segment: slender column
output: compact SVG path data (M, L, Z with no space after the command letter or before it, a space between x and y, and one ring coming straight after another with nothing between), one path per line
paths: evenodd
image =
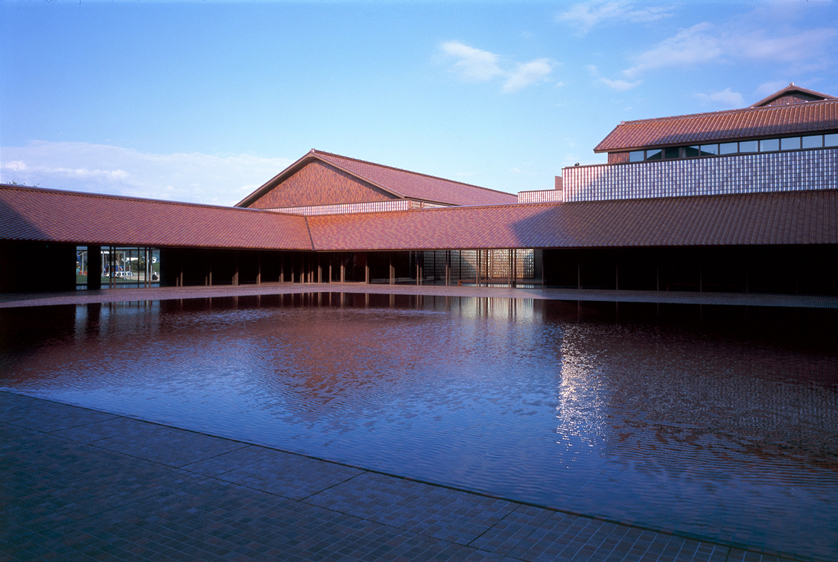
M392 253L390 253L389 256L389 267L390 285L394 285L395 283L395 268L393 264L392 257Z
M256 281L257 285L261 284L261 260L262 252L260 251L258 252L257 253L257 276Z
M344 260L344 256L341 256L340 269L340 282L343 283L345 282L345 269L346 271Z
M369 255L367 252L367 254L364 266L365 270L365 284L370 284L370 272L369 259Z

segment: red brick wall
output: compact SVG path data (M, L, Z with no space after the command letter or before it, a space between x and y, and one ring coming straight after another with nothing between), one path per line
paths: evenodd
M614 164L625 163L629 162L629 152L609 152L608 155L608 164Z
M308 164L276 187L251 204L250 208L270 208L355 203L392 200L398 197L364 183L348 174L321 162L316 161Z

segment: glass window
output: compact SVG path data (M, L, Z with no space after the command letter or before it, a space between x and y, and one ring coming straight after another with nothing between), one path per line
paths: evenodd
M719 145L720 150L720 154L733 154L738 152L738 143L734 142L729 143L723 143Z
M700 150L700 155L702 156L719 155L719 144L708 144L706 145L701 145Z
M699 146L688 146L684 148L684 156L688 158L693 157L697 157L700 155L700 151Z
M629 153L629 162L640 162L644 160L644 151L640 150L641 151L633 151Z
M802 148L819 148L823 147L823 135L813 135L811 136L806 136L802 138Z
M748 153L757 152L758 148L758 144L757 141L744 141L739 143L739 153Z
M782 150L795 150L800 149L801 140L800 137L790 137L781 139L781 146Z
M659 149L655 149L651 150L647 150L646 153L646 160L661 160L662 158L662 151Z
M780 148L780 143L779 139L766 139L759 141L759 152L769 152L778 151Z
M838 133L834 133L832 134L828 134L824 135L824 146L829 147L833 147L838 146Z
M680 154L680 147L673 147L669 148L664 148L664 159L675 159L679 158Z
M81 285L87 285L88 281L88 272L89 256L87 246L76 246L76 283L77 287Z

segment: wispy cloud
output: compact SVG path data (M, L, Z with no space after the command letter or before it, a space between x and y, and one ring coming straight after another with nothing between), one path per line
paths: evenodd
M621 23L643 23L655 21L668 17L672 15L672 9L668 7L656 6L638 8L632 2L619 1L592 2L576 4L569 9L556 15L555 21L573 26L578 35L585 35L593 28L602 24Z
M702 63L732 61L762 61L777 62L797 65L801 68L817 68L830 63L829 57L825 56L828 47L838 35L838 30L831 28L821 28L783 35L772 35L768 30L743 28L739 23L719 26L704 22L679 31L673 36L664 40L654 47L636 57L634 65L622 73L628 78L633 78L645 72L663 68L689 66Z
M702 93L696 94L696 97L706 104L714 105L725 109L740 108L745 105L743 96L738 92L733 92L730 87L725 89L725 90L708 94Z
M507 80L502 89L503 93L510 93L515 92L529 85L542 80L549 76L552 71L552 64L547 58L542 58L526 63L518 64L516 70L508 74Z
M14 182L50 188L192 202L227 205L235 203L293 162L285 158L265 158L249 155L221 156L193 153L155 154L141 152L116 146L73 142L52 142L36 141L22 147L2 147L2 160L0 164L0 183Z
M483 50L477 49L456 41L450 41L442 44L439 48L443 53L456 59L453 65L454 70L462 78L469 81L488 81L504 73L498 65L498 55Z
M501 91L505 93L514 93L534 83L546 80L552 72L555 63L546 58L541 58L525 63L518 63L513 70L505 70L499 64L500 56L496 54L469 46L457 41L449 41L440 44L440 50L446 57L455 59L452 66L452 71L465 81L476 82L487 82L497 78L505 78Z
M599 82L616 91L625 91L634 88L643 82L640 80L630 82L625 80L615 79L613 80L600 76L599 72L596 66L592 65L588 65L587 68L589 73Z

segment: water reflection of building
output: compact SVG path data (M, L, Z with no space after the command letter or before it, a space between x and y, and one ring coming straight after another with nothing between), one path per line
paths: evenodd
M838 98L791 85L752 106L737 110L620 123L594 150L608 154L608 165L566 167L552 190L514 195L313 150L232 208L63 192L17 186L0 186L0 292L154 285L175 286L286 282L326 283L330 282L552 286L574 288L835 294L838 286ZM128 272L113 260L126 253L136 257L137 267Z

